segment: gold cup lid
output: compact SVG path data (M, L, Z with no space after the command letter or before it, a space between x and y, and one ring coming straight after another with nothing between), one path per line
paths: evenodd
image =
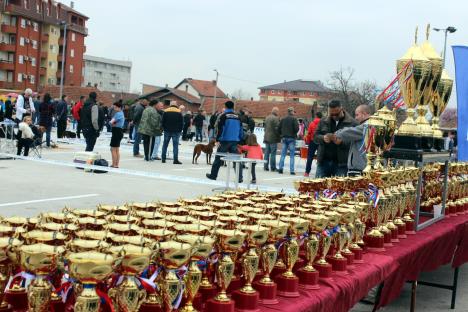
M210 229L206 226L199 223L198 224L194 223L190 224L177 224L172 227L174 230L179 231L184 231L193 233L197 233L209 230Z
M79 264L90 263L94 263L98 265L112 265L114 261L114 257L110 254L97 252L93 251L87 251L89 252L85 252L71 253L67 255L67 259L72 263Z

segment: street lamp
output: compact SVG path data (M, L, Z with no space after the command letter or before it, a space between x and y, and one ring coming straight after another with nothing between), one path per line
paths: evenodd
M438 28L433 28L433 30L438 32L441 31L445 32L444 50L443 55L443 68L445 68L446 51L447 39L447 35L448 33L452 33L456 32L457 29L455 27L451 26L448 27L444 29Z
M63 93L64 79L65 59L66 50L67 36L67 23L64 21L63 21L59 24L62 26L64 26L64 42L62 50L62 62L61 71L60 90L60 97L59 97L61 100Z
M216 98L217 88L219 72L218 73L217 69L214 69L214 72L216 72L216 76L214 92L214 97L212 110L212 114L214 115L216 111Z

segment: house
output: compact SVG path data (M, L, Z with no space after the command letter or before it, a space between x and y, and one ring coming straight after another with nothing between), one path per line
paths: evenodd
M332 91L323 85L321 81L314 81L297 79L299 80L290 81L261 87L259 92L260 100L267 101L293 101L311 105L320 105L321 103L330 99L332 94Z
M200 80L189 78L184 78L180 83L175 86L175 89L188 93L200 99L201 103L201 106L205 107L205 100L210 99L217 98L226 99L228 98L224 92L216 85L216 81L212 81Z
M104 105L109 106L121 99L125 103L126 103L135 99L138 98L138 94L129 93L121 92L116 92L102 91L94 87L67 86L64 86L63 93L69 97L70 101L77 102L81 96L89 97L88 96L90 92L96 92L98 102L102 102ZM52 85L47 85L39 89L39 92L42 97L46 93L50 94L52 98L60 98L60 86Z
M199 111L201 104L201 99L185 91L180 90L174 88L164 87L157 90L143 95L139 98L145 98L149 100L157 100L163 102L165 106L169 105L171 101L176 101L178 105L183 105L186 107L186 111L197 112Z

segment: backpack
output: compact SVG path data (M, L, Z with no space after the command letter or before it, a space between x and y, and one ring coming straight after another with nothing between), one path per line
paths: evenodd
M104 159L96 159L95 161L94 159L93 165L98 166L108 167L109 166L107 161ZM105 170L93 170L94 173L106 173L109 171Z

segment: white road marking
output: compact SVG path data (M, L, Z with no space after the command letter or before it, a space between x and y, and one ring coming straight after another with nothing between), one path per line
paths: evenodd
M282 177L275 178L261 179L264 181L276 180L287 179L298 179L298 176L293 176L287 177L289 176L284 176Z
M73 199L77 199L91 197L99 196L99 194L83 194L85 195L80 195L63 197L59 197L42 199L26 201L14 202L8 203L4 203L0 204L0 207L11 206L28 204L52 201L56 201Z
M173 171L177 171L194 170L208 170L212 167L192 167L188 168L182 168L172 169Z

